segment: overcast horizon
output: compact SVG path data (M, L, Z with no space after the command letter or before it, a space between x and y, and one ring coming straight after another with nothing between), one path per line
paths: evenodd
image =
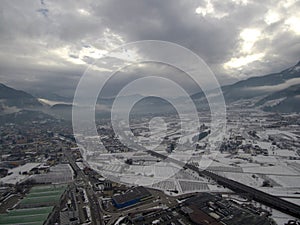
M173 42L189 49L201 57L213 71L221 85L229 84L254 76L258 76L280 71L296 64L300 59L300 2L295 0L285 0L275 3L270 0L257 1L247 0L238 0L222 1L218 0L180 1L123 1L119 0L85 1L54 1L42 0L28 1L2 1L0 8L0 72L1 82L14 88L24 90L36 95L40 95L44 93L55 94L68 97L72 96L80 78L89 65L108 52L127 43L143 40L159 40ZM149 71L165 72L162 65L154 67L149 66Z

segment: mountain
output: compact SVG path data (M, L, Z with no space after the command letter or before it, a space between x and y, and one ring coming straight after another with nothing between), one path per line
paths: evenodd
M124 113L123 109L125 109L127 105L136 100L142 98L141 100L137 102L131 110L132 115L160 114L175 113L174 108L166 101L162 99L155 97L145 97L138 95L131 95L129 96L122 96L117 99L121 101L120 102L119 109L117 113ZM111 109L114 102L116 98L99 98L95 107L95 116L98 118L106 118L111 116ZM72 120L72 104L55 104L49 108L48 113L56 117L67 120ZM80 106L78 109L80 110Z
M287 112L300 112L300 61L296 65L280 72L262 76L254 77L234 83L234 84L221 87L227 105L233 102L246 100L246 102L250 102L249 107L258 107L266 111ZM60 96L55 95L47 96L57 100L68 100L68 102L61 104L55 104L51 106L47 104L41 104L39 100L30 94L23 91L13 89L0 83L0 114L14 113L24 109L38 109L57 117L70 120L72 115L72 103L71 99L66 99ZM139 101L131 111L134 114L164 113L163 114L173 113L175 109L167 101L154 97L147 97ZM115 98L102 98L97 100L96 111L96 116L109 116L112 105ZM206 98L202 91L191 96L199 111L205 110L209 110ZM119 97L122 101L120 108L127 106L133 99L138 99L143 96L134 95L130 96ZM176 98L174 99L178 104L186 102L186 98ZM208 94L214 94L214 90L210 90Z
M300 100L299 98L300 94L300 60L296 65L289 68L278 73L274 73L262 76L252 77L235 83L231 85L223 86L221 87L225 100L227 104L238 101L243 100L251 100L254 104L255 107L260 107L265 110L269 111L286 112L300 112L299 106ZM192 99L196 102L204 98L204 92L200 92L192 95Z
M273 92L273 93L263 98L256 103L256 105L263 105L271 101L280 99L293 98L298 97L296 96L300 95L300 84L296 84L282 90Z
M292 85L300 83L300 61L296 65L288 69L282 71L278 73L275 73L263 76L256 77L252 77L248 79L240 81L232 85L224 86L222 88L226 102L230 102L242 99L249 99L255 97L272 94L277 91L283 90L288 87Z
M30 109L35 108L42 107L42 104L36 98L29 94L23 91L17 90L9 87L3 84L0 84L0 113L16 111L20 109Z
M262 99L258 102L257 101L257 105L263 105L263 109L266 111L270 111L283 112L287 113L290 112L300 112L300 84L296 84L298 85L293 85L283 90L275 92Z

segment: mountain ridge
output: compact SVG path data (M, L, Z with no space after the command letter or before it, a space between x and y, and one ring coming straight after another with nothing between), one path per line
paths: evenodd
M293 106L292 104L299 105L300 99L300 60L297 64L278 73L273 73L261 76L257 76L242 80L230 85L226 85L221 87L225 100L227 104L240 100L244 100L258 98L258 99L254 104L255 107L259 107L267 111L290 112L300 112L300 107ZM4 110L8 107L25 108L42 107L42 105L36 97L24 91L14 89L5 85L0 83L0 112ZM60 109L70 111L71 109L72 103L68 104L63 104L59 103L49 107L52 112L59 113ZM204 92L201 91L190 96L196 104L206 102ZM153 109L156 105L165 111L167 110L158 100L154 99L148 98L149 107ZM99 99L101 103L107 106L112 105L114 98L109 98L105 99ZM147 108L145 100L142 105ZM124 96L123 99L130 98L130 96ZM213 94L214 90L208 92Z
M21 90L17 90L0 83L0 112L3 112L7 110L10 111L12 108L16 110L16 109L23 108L35 108L42 107L42 105L35 97L30 94L26 92Z

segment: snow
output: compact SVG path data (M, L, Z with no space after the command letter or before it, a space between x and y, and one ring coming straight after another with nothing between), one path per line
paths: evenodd
M287 167L288 166L282 165L276 165L274 166L264 166L250 167L244 168L244 172L251 173L271 175L298 175L298 173L292 169Z
M253 187L258 187L262 186L264 179L263 179L258 176L252 177L252 174L237 173L225 172L224 171L223 175L228 178L239 182Z
M295 220L297 219L293 217L283 213L274 209L272 209L272 217L278 225L281 225L286 223L290 220Z
M300 66L295 66L297 67L294 67L293 71L299 72L300 70Z
M275 147L271 144L273 143L261 141L257 141L256 144L257 145L261 148L264 149L272 149L272 147ZM265 138L267 137L262 137Z
M291 202L295 204L300 205L300 198L296 199L298 198L282 198L285 200Z
M274 156L270 156L256 155L258 156L254 156L252 157L253 161L253 162L263 164L268 163L273 164L278 162L278 161Z
M299 187L299 191L300 189L300 176L282 176L270 175L267 177L269 177L277 183L284 187Z
M299 157L296 153L295 151L291 150L276 150L274 153L274 155L278 156L287 157Z
M280 138L284 138L290 140L294 140L296 141L299 137L299 136L291 132L282 130L274 129L269 129L265 131L264 131L266 135L276 135L280 137Z
M84 166L83 162L76 162L76 164L82 171L85 167L85 164Z
M18 173L28 172L32 169L39 166L41 164L39 163L28 163L26 164L9 170L8 173L12 173L12 174L7 176L0 179L0 183L13 184L15 185L16 184L20 182L25 180L25 179L29 177L28 175L22 175Z
M299 193L300 193L300 188L298 187L261 187L257 189L276 196L287 197L300 197L300 194L296 194Z
M282 97L284 98L274 99L276 100L270 100L263 104L264 107L268 106L271 107L278 105L278 104L286 99L286 97Z

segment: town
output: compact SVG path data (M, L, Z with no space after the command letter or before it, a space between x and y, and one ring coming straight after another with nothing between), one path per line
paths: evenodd
M197 134L185 138L198 138L195 150L182 152L176 149L176 141L178 137L178 117L166 118L170 128L160 147L154 150L158 155L143 151L136 152L122 144L114 134L108 121L98 121L97 129L107 151L85 154L81 147L77 145L69 122L50 118L40 118L35 121L25 121L21 123L4 123L1 127L1 181L0 224L173 224L203 224L205 220L212 224L297 224L299 215L291 209L282 209L271 202L258 201L253 194L244 191L236 190L206 173L201 173L202 170L232 181L236 181L254 189L270 194L291 204L292 208L299 205L300 191L299 186L300 164L299 145L300 141L300 118L298 114L282 115L254 110L242 110L232 106L228 111L227 133L220 142L217 156L211 149L209 139L209 117L202 116L203 123ZM146 119L135 118L133 122L133 133L142 139L150 136ZM188 154L187 166L179 167L176 163L175 159L183 162ZM169 155L173 160L164 160ZM154 134L159 136L159 131Z

